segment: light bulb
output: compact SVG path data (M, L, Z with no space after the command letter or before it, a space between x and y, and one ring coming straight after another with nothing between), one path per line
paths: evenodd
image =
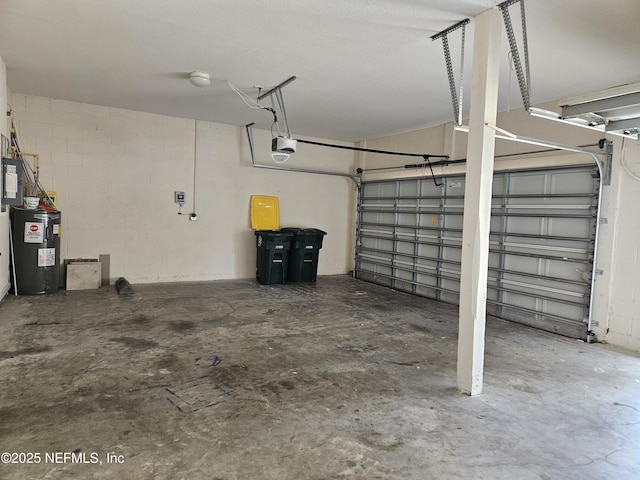
M272 152L271 154L273 162L276 163L282 163L286 162L289 158L291 156L287 153L277 152Z

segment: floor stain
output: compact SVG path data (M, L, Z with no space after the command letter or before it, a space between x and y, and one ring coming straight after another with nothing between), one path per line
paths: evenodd
M183 361L174 353L169 353L164 355L163 355L158 359L157 364L157 369L166 369L171 367L175 367Z
M131 323L138 325L141 325L146 324L150 322L151 318L146 315L140 314L142 315L137 315L131 319Z
M361 438L362 442L366 445L370 447L389 452L393 451L405 444L402 439L392 435L388 436L382 434L378 432L373 432Z
M215 355L210 355L212 356L201 357L197 357L194 361L195 364L199 366L209 366L214 367L218 366L222 362L221 358Z
M181 320L177 320L179 321L174 321L170 323L170 327L172 331L178 332L182 332L191 330L195 328L195 323L191 321Z
M175 386L165 388L166 398L179 412L194 412L206 408L218 405L225 402L229 396L233 395L234 389L231 385L218 382L209 376L202 376Z
M388 305L382 304L373 304L372 303L371 308L381 311L389 311L393 310L393 307Z
M514 388L523 392L535 394L540 393L540 390L530 385L526 384L517 384L519 385L514 385Z
M410 327L415 330L422 333L431 333L431 329L428 328L421 325L415 324L410 324Z
M121 343L130 348L141 349L143 350L155 348L159 346L158 342L138 338L130 337L119 337L115 338L110 338L109 341Z
M371 345L358 346L352 345L346 345L343 349L348 352L351 353L361 353L369 351L373 351L377 349L378 347Z
M18 356L26 355L30 355L47 352L51 351L51 347L47 346L38 346L36 347L29 347L12 351L0 351L0 358L14 358Z

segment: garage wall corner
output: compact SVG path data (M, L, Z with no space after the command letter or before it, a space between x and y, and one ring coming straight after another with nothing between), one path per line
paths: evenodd
M597 267L601 275L597 277L593 300L594 304L594 319L599 323L594 330L600 339L617 346L640 351L640 218L637 213L637 206L640 202L640 143L634 140L615 138L611 184L603 187L603 193Z
M9 244L9 216L8 209L5 211L0 211L0 299L4 298L8 292L10 287L9 264L10 251ZM6 66L0 56L0 104L4 109L7 105L7 97ZM0 133L8 138L8 124L6 116L0 123Z

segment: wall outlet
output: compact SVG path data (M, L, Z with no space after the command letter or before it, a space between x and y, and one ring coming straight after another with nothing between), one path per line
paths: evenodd
M181 206L183 206L185 202L185 192L179 191L175 191L174 194L174 199L175 203L177 203Z

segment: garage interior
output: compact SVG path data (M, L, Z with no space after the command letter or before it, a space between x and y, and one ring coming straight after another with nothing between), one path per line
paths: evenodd
M7 122L2 122L3 192L0 216L0 314L4 328L0 335L2 478L436 479L637 479L640 475L640 221L634 207L640 199L640 66L635 49L640 6L629 0L607 5L591 0L404 2L381 0L297 5L287 0L195 3L9 1L0 4L0 101L7 105ZM263 236L252 226L252 195L279 199L279 226L326 231L312 281L263 282L255 270ZM20 294L20 244L42 241L14 221L23 199L14 197L11 165L25 166L25 183L31 174L62 217L55 230L55 292ZM97 285L73 290L68 270L71 261L99 267Z

